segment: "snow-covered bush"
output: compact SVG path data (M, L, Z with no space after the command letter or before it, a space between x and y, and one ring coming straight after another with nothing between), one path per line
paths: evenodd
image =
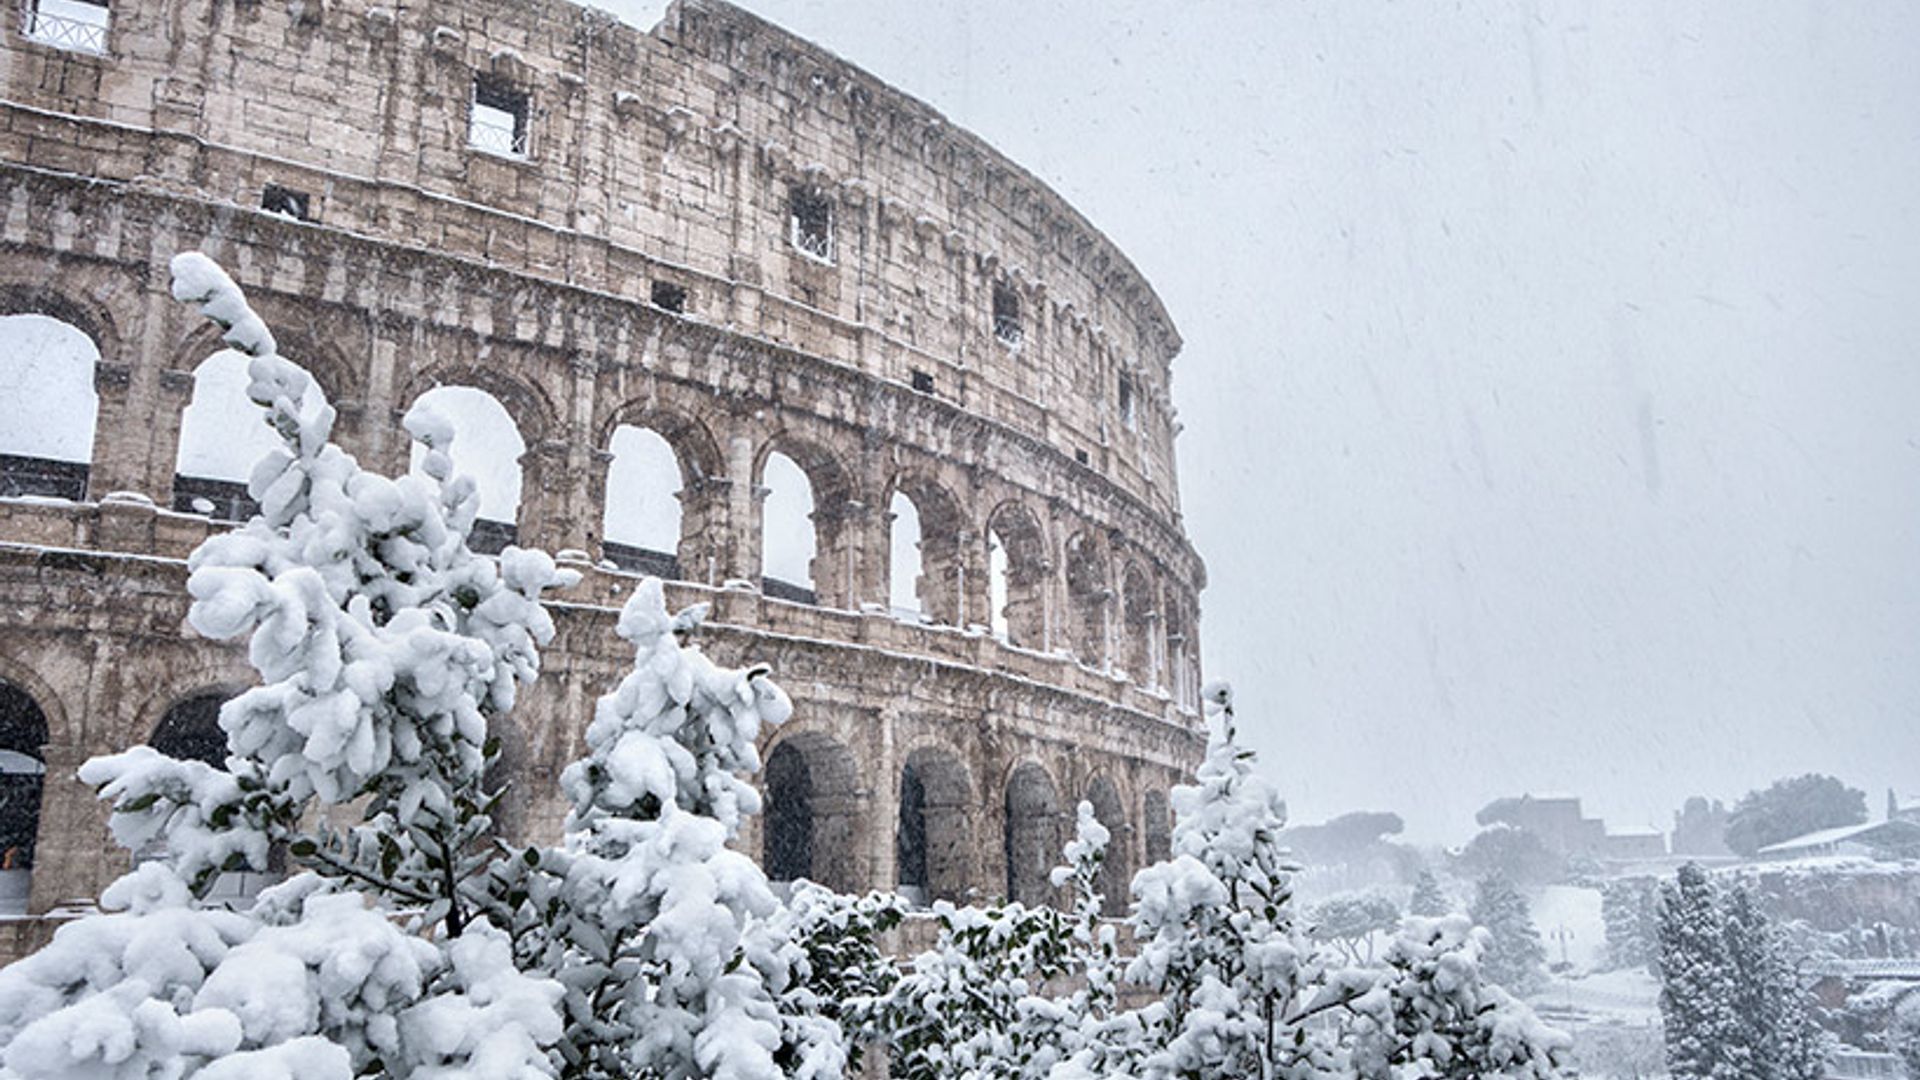
M1825 1041L1809 1014L1809 996L1787 959L1781 934L1759 910L1747 885L1721 886L1695 864L1687 864L1662 888L1658 930L1662 984L1660 999L1669 1068L1677 1080L1749 1076L1796 1080L1815 1080L1824 1075Z
M759 769L756 741L764 726L785 721L792 705L761 668L722 669L678 640L699 626L706 605L669 616L659 580L649 578L629 597L617 629L635 648L635 667L613 692L601 698L586 737L588 756L565 769L560 785L572 803L563 846L496 866L494 878L527 966L550 972L566 984L566 1034L559 1047L569 1077L723 1077L735 1080L840 1076L847 1062L840 1028L806 988L814 970L793 928L817 929L829 918L783 911L761 870L749 857L726 846L761 800L744 776Z
M226 344L250 357L248 391L283 444L255 466L248 489L262 510L247 526L206 541L190 558L191 625L212 639L245 637L263 683L223 707L227 769L171 759L146 746L86 763L79 775L115 802L114 835L132 849L160 841L168 858L140 866L101 897L109 913L67 925L43 951L0 972L0 1077L348 1077L373 1072L398 1077L551 1075L546 1047L560 1037L559 983L517 969L508 937L475 913L492 800L481 789L489 719L512 708L517 686L538 673L538 647L554 633L538 595L567 580L544 554L508 549L497 566L465 546L478 501L471 480L451 477L447 424L417 409L406 425L428 448L425 477L388 478L366 472L329 440L335 416L298 366L278 356L274 339L224 272L199 253L174 259L174 294L224 327ZM224 870L264 871L277 847L298 872L243 914L204 908L196 900ZM326 825L326 807L362 806L361 823L338 831Z
M1512 880L1503 874L1496 873L1479 881L1468 914L1474 923L1486 929L1490 939L1483 966L1485 976L1516 993L1525 993L1537 987L1542 979L1546 951L1532 917L1530 907Z
M1285 819L1278 793L1252 771L1253 754L1237 745L1230 688L1214 683L1203 694L1215 729L1196 784L1175 788L1172 857L1135 875L1131 924L1140 949L1126 970L1128 979L1157 997L1143 1008L1087 1017L1067 1058L1049 1074L1055 1080L1389 1077L1545 1077L1555 1075L1569 1040L1540 1024L1526 1007L1480 976L1477 963L1488 936L1461 919L1408 919L1378 965L1350 966L1312 939L1294 915L1289 859L1278 840Z
M1040 1080L1082 1042L1081 1030L1112 1015L1117 988L1115 929L1100 918L1102 899L1097 886L1111 834L1094 817L1090 803L1080 803L1075 839L1066 846L1067 865L1054 869L1052 884L1069 889L1073 905L1066 911L1016 902L984 908L934 904L939 936L934 946L917 957L906 974L895 973L884 994L847 1013L850 1034L887 1047L889 1076L907 1080Z

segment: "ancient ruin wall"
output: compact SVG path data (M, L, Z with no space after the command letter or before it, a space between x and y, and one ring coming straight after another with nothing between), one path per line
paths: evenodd
M195 479L174 477L182 413L213 337L166 297L165 265L176 251L203 249L226 263L341 412L339 439L367 465L398 472L408 463L397 415L431 386L473 385L505 404L526 444L517 539L564 553L589 576L555 604L562 633L509 735L514 831L551 832L561 811L545 784L576 752L585 717L625 665L610 625L634 573L609 567L600 532L613 430L630 423L665 437L681 468L682 539L668 561L676 601L715 600L712 652L771 661L802 709L767 747L804 762L814 874L850 888L896 882L903 814L927 835L925 885L934 894L1003 893L1054 840L1072 802L1088 796L1119 821L1126 866L1164 842L1165 792L1196 759L1197 599L1205 574L1179 523L1168 378L1179 340L1158 300L1123 255L1054 193L935 112L819 49L721 2L685 0L650 34L565 3L476 0L398 10L375 4L250 1L115 7L99 40L56 40L30 3L0 28L0 314L47 313L83 330L99 349L95 447L67 501L0 498L0 680L30 695L44 717L48 771L30 905L37 913L93 891L125 863L102 839L102 812L70 774L85 755L149 738L179 702L246 685L244 658L183 631L183 555L218 522L176 510ZM762 468L776 450L804 467L816 498L812 595L780 600L761 591ZM921 625L887 612L889 501L908 495L922 519ZM473 146L476 92L520 115L505 145ZM991 605L989 537L1007 551L1004 635ZM826 208L827 244L795 223L800 203Z

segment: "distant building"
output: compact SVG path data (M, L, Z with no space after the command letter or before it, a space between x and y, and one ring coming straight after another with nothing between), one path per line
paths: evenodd
M1725 857L1733 854L1724 839L1730 813L1722 802L1696 796L1688 799L1681 810L1676 812L1671 847L1672 854L1705 857Z
M1920 796L1899 796L1891 787L1887 793L1887 819L1908 821L1920 823Z
M1623 830L1619 832L1607 832L1603 837L1601 849L1598 854L1602 858L1613 860L1655 859L1665 857L1668 853L1665 834L1653 828Z
M1758 858L1777 861L1812 857L1853 855L1880 858L1920 856L1920 823L1901 819L1883 822L1824 829L1760 848L1756 854Z
M1502 823L1533 833L1550 849L1563 856L1585 855L1597 857L1602 855L1606 834L1602 820L1583 817L1580 798L1569 795L1524 795L1497 799L1479 811L1475 818L1482 827Z

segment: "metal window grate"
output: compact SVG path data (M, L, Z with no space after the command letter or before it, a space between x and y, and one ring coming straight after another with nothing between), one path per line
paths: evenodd
M527 94L489 79L475 78L469 125L469 144L472 148L496 155L515 158L527 158L529 147L529 99Z
M308 193L274 184L267 184L263 191L261 207L265 212L290 217L302 221L311 221L311 199Z
M30 40L63 49L104 55L107 51L107 41L110 12L105 4L87 2L83 0L31 0L25 11L25 36Z
M992 325L995 338L1006 345L1016 346L1022 343L1024 335L1021 319L1020 298L1012 289L1003 284L995 284L992 297Z
M790 197L791 243L802 253L823 262L831 262L834 256L832 204L821 192L806 188L794 188Z

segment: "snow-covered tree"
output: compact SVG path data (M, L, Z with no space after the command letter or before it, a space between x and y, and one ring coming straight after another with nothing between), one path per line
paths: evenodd
M1407 910L1410 915L1421 917L1437 917L1447 915L1454 910L1434 873L1429 869L1423 868L1416 879Z
M1900 1057L1906 1075L1909 1079L1920 1078L1920 998L1909 997L1894 1008L1888 1039L1891 1050Z
M1602 911L1609 966L1616 968L1647 967L1657 973L1659 948L1658 935L1658 913L1659 891L1657 879L1649 877L1611 879L1602 888Z
M1515 993L1525 993L1540 984L1546 954L1526 900L1512 881L1503 875L1495 874L1479 881L1468 914L1472 921L1489 932L1490 944L1482 962L1482 970L1486 977Z
M1865 793L1831 776L1811 773L1776 781L1766 789L1751 791L1742 797L1726 819L1725 844L1737 853L1751 857L1759 848L1822 829L1866 822L1868 815Z
M1052 1080L1404 1077L1428 1076L1543 1077L1554 1075L1567 1038L1542 1026L1523 1005L1480 977L1479 960L1487 936L1462 920L1408 920L1379 966L1350 967L1312 940L1294 916L1290 864L1279 840L1285 813L1276 791L1253 771L1253 754L1237 744L1231 689L1215 683L1202 692L1214 730L1195 784L1175 788L1171 801L1176 816L1170 858L1135 875L1132 926L1140 950L1126 971L1129 981L1156 995L1152 1004L1086 1023L1082 1046L1050 1073Z
M1815 1080L1825 1074L1826 1040L1811 1017L1808 995L1789 959L1780 930L1761 912L1750 889L1743 882L1722 888L1694 864L1687 864L1674 882L1663 886L1660 927L1662 975L1661 1007L1665 1024L1669 1068L1676 1077L1742 1078L1746 1080Z
M1311 933L1315 940L1329 942L1338 946L1353 963L1371 962L1376 943L1380 936L1392 933L1401 923L1401 911L1392 898L1378 891L1369 890L1333 896L1315 906L1310 913Z
M1103 897L1096 891L1110 836L1084 801L1078 807L1076 838L1065 847L1068 864L1053 871L1053 885L1069 887L1073 900L1070 912L1012 903L983 909L935 903L939 939L896 984L868 1034L889 1047L889 1075L900 1080L1039 1080L1084 1043L1084 1032L1110 1020L1118 977L1114 929L1100 920ZM1061 998L1046 995L1049 984L1077 984Z
M1738 1013L1739 989L1729 955L1726 923L1714 883L1696 864L1682 866L1675 881L1662 886L1659 933L1662 985L1659 999L1667 1047L1667 1065L1676 1080L1732 1080L1753 1075L1750 1049L1743 1044L1743 1025Z
M764 726L785 721L792 705L761 668L722 669L678 640L699 626L705 604L670 616L660 581L648 578L630 595L616 628L635 648L634 670L601 700L585 737L587 756L564 770L560 784L572 803L563 847L523 857L524 874L512 863L497 866L495 892L511 905L524 962L565 982L566 1035L560 1047L569 1077L725 1077L737 1080L839 1076L846 1064L839 1026L813 1008L817 1000L793 993L804 980L807 957L763 872L749 857L726 846L761 800L745 776L759 769L756 740Z
M554 632L538 596L566 579L543 553L507 549L496 566L465 546L478 503L471 480L451 477L447 425L420 409L408 415L407 428L427 446L426 475L391 479L366 472L329 440L334 417L222 270L192 252L173 260L174 294L224 327L226 344L249 356L250 394L283 444L254 467L248 490L262 511L244 527L206 541L190 558L191 625L211 639L246 637L262 683L222 708L229 753L224 770L139 748L86 763L80 776L115 802L114 835L132 849L160 842L168 858L142 865L102 895L108 913L68 924L43 951L0 972L0 1077L277 1077L336 1080L371 1073L400 1077L551 1075L547 1048L561 1035L557 982L517 970L509 938L477 913L492 799L481 790L489 720L512 708L517 687L538 672L538 649ZM222 871L263 870L278 847L298 872L243 914L203 907L197 899ZM351 804L361 821L340 829L328 822Z
M1736 995L1735 1012L1742 1026L1741 1039L1752 1051L1753 1076L1777 1080L1818 1080L1825 1075L1826 1041L1809 1010L1810 998L1788 956L1781 933L1759 908L1752 891L1745 883L1737 882L1721 892L1727 950Z

